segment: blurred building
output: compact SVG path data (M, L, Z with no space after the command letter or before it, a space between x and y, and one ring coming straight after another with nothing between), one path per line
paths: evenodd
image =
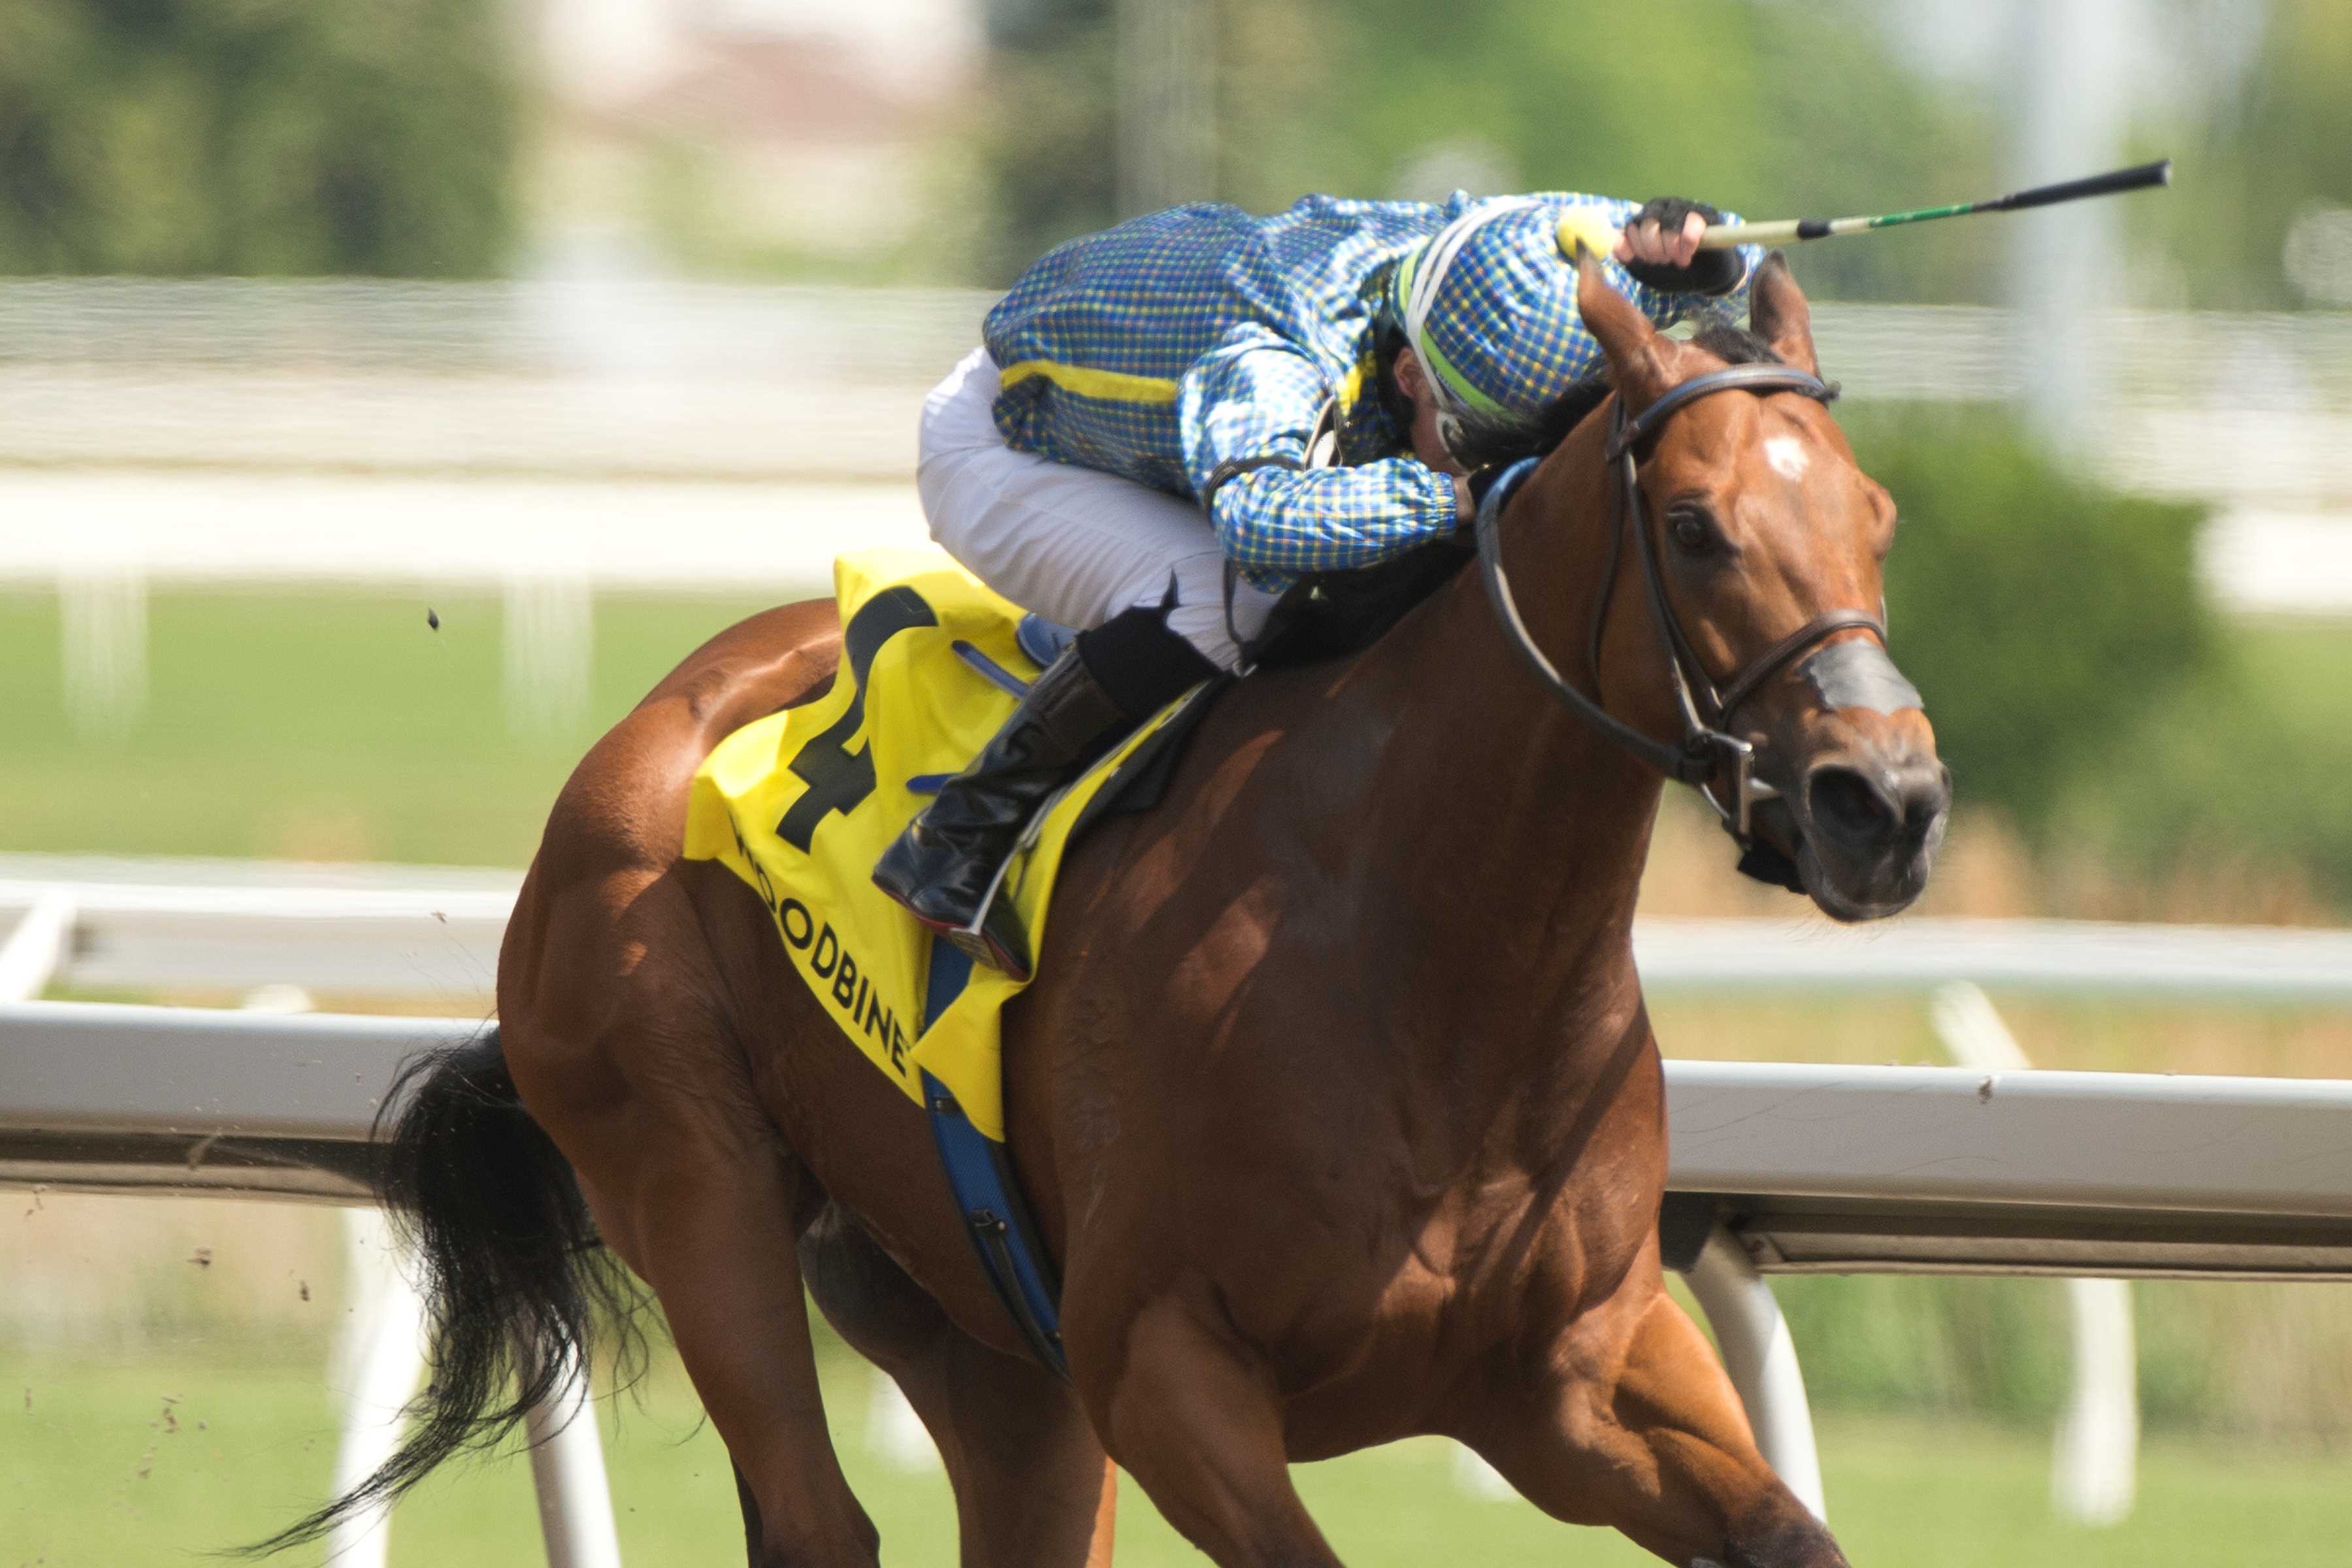
M827 0L536 0L532 26L550 98L543 182L546 226L557 244L585 231L635 239L622 254L652 249L724 271L830 271L914 241L927 219L926 185L943 125L976 71L982 46L980 0L866 0L852 6Z

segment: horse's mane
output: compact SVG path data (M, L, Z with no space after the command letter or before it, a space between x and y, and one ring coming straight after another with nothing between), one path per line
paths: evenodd
M1727 364L1752 363L1786 363L1785 359L1767 342L1748 329L1728 323L1710 324L1695 334L1692 341L1695 345L1715 354Z

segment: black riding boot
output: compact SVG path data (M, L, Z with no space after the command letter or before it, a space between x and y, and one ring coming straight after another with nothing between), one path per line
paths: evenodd
M1165 626L1162 610L1136 610L1085 634L1041 672L1013 713L965 771L951 780L883 855L873 872L876 884L928 926L974 957L1018 978L1027 979L1033 963L1027 937L1008 899L993 900L976 937L965 935L999 869L1013 852L1023 828L1051 795L1176 696L1214 670L1209 663Z

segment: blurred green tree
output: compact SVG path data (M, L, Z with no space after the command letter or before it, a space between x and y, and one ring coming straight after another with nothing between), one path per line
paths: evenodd
M1890 43L1882 6L1866 0L1653 0L1643 7L1563 5L1553 0L1493 0L1476 6L1433 6L1424 0L1218 0L1219 197L1270 211L1311 190L1394 195L1421 153L1463 142L1494 150L1517 186L1696 195L1754 216L1830 216L1989 195L2006 183L2002 93L1922 77ZM2252 70L2214 95L2229 62L2173 61L2182 85L2204 84L2146 115L2137 155L2178 154L2177 189L2163 200L2130 204L2124 221L2158 265L2140 269L2153 302L2244 308L2352 304L2352 261L2320 257L2333 291L2315 296L2285 260L2290 234L2317 208L2352 209L2352 11L2339 0L2265 0ZM1114 0L990 0L996 63L986 92L982 202L995 208L985 275L1000 283L1055 242L1115 221ZM2003 225L1985 222L1897 231L1862 243L1804 247L1801 274L1823 297L1997 303L2002 277ZM2305 248L2340 249L2347 225L2311 229Z
M1890 52L1874 7L1840 0L1799 6L1745 0L1654 0L1643 7L1561 6L1553 0L1502 0L1474 7L1431 6L1420 0L1280 0L1307 23L1297 31L1323 58L1310 100L1296 85L1299 51L1237 50L1227 68L1226 116L1263 118L1228 141L1227 186L1245 205L1281 205L1324 174L1355 194L1394 194L1400 173L1423 148L1471 136L1501 151L1525 188L1694 196L1759 217L1844 214L1971 194L1985 183L1996 152L1992 128L1955 96L1911 75ZM1892 235L1873 245L1821 247L1802 256L1807 286L1832 297L1980 298L1993 275L1991 240L1979 230L1908 245ZM1301 168L1300 147L1315 147L1321 169Z
M2194 538L2205 516L2202 506L2123 497L2065 471L1995 413L1879 409L1842 416L1863 467L1892 492L1903 521L1887 568L1886 592L1893 651L1922 691L1962 804L2000 807L2030 831L2046 829L2072 779L2109 754L2147 712L2213 667L2220 656L2215 626L2198 584Z
M488 0L373 0L370 5L311 5L299 0L8 0L0 6L0 273L487 275L498 269L512 240L519 92L505 8Z
M2308 299L2289 274L2284 252L2297 220L2317 207L2352 207L2352 8L2336 0L2269 0L2258 61L2241 89L2201 123L2165 124L2159 129L2179 147L2174 199L2134 209L2179 263L2189 303L2238 309L2352 303L2352 298ZM2329 268L2338 279L2352 278L2352 261L2337 256ZM2341 228L2325 242L2340 248Z
M975 272L981 280L1004 286L1042 253L1064 240L1116 222L1115 0L987 0L983 11L992 58L976 131L984 221Z
M1428 148L1465 142L1494 149L1521 188L1696 195L1758 216L1851 212L1983 193L1996 160L1990 124L1949 92L1910 76L1893 57L1869 5L1847 0L1797 6L1745 0L1658 0L1640 8L1559 5L1555 0L1501 0L1471 8L1413 0L1218 0L1218 196L1257 211L1276 210L1310 190L1366 196L1398 195L1408 170ZM1003 283L1053 244L1117 220L1113 93L1116 26L1112 0L992 0L991 42L995 54L984 112L981 158L994 223L986 275ZM1891 236L1869 246L1822 247L1803 262L1808 284L1837 297L1983 299L1996 274L1992 236L1950 227L1931 241Z

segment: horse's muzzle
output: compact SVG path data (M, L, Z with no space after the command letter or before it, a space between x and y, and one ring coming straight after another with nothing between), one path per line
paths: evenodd
M1951 798L1950 771L1928 749L1903 746L1898 749L1865 742L1843 754L1815 760L1804 773L1792 812L1799 837L1796 859L1807 889L1827 915L1849 921L1883 918L1906 909L1922 892L1945 831Z

